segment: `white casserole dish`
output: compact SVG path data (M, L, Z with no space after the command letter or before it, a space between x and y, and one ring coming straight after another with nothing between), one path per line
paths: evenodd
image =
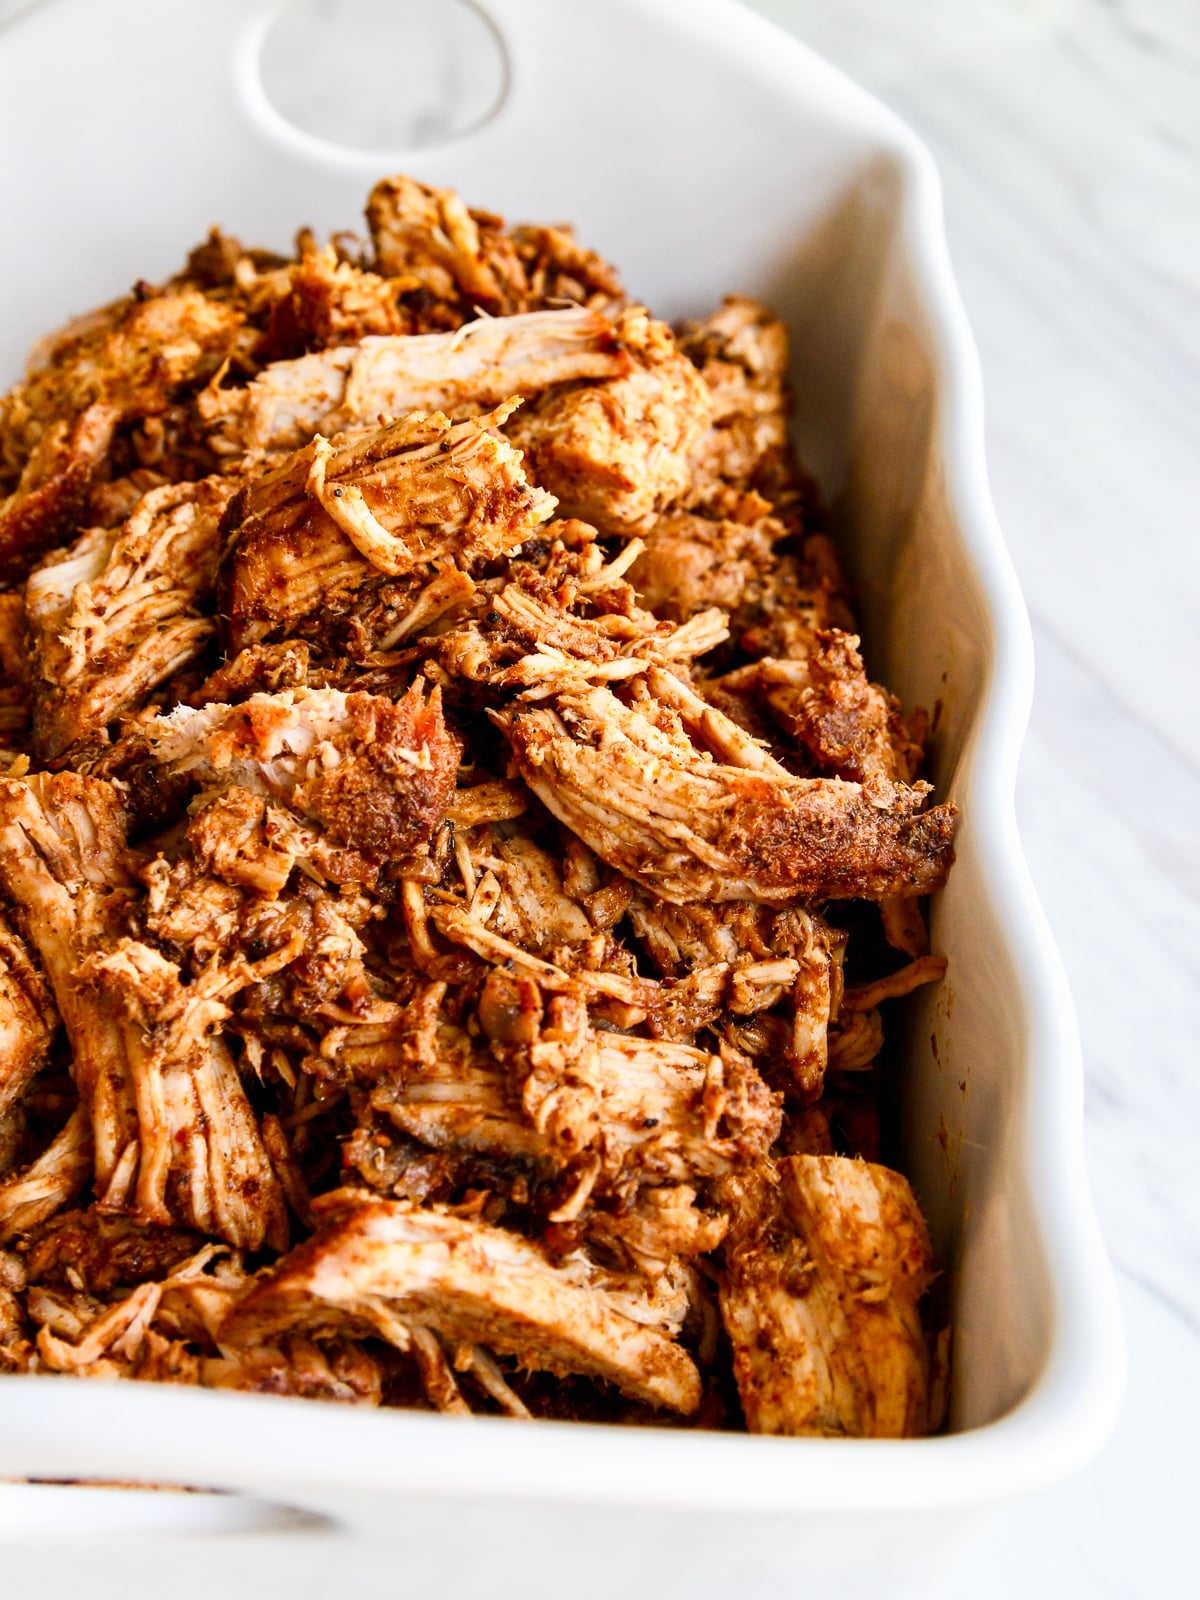
M417 150L342 150L290 129L265 101L256 62L271 12L239 0L167 8L147 0L52 0L0 32L0 141L6 245L0 269L0 386L16 379L33 338L143 277L166 276L213 220L251 242L284 246L301 220L323 231L357 223L364 194L379 173L404 169L514 218L571 219L583 240L617 263L631 291L667 318L705 312L733 289L761 297L787 319L794 337L799 446L831 502L861 599L869 667L909 703L940 704L931 775L963 811L956 868L933 910L933 945L951 960L948 983L909 1010L904 1164L928 1213L955 1307L954 1381L949 1435L913 1442L788 1440L387 1413L153 1386L0 1378L0 1478L99 1479L213 1486L261 1499L264 1536L283 1525L278 1503L404 1541L404 1578L452 1595L562 1582L564 1553L603 1542L602 1571L573 1564L570 1587L581 1596L630 1578L647 1587L686 1569L717 1582L798 1575L847 1595L924 1584L948 1536L981 1508L1061 1478L1095 1450L1115 1415L1122 1363L1115 1298L1084 1178L1080 1049L1063 974L1020 854L1013 813L1014 777L1033 687L1030 629L986 488L979 367L946 256L937 177L926 149L889 111L793 41L728 0L485 0L508 63L502 104L468 135ZM107 1523L110 1492L0 1484L0 1527L50 1535ZM134 1494L119 1522L145 1531L258 1526L244 1503Z

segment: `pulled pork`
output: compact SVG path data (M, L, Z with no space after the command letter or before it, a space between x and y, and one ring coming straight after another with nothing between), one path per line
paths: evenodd
M921 1301L934 1272L926 1228L907 1182L878 1162L882 1123L874 1088L888 1004L941 977L918 901L946 881L955 816L920 779L925 723L868 678L836 556L788 439L788 333L767 309L741 297L676 333L626 298L614 270L563 226L507 226L452 193L397 176L370 194L367 244L301 234L289 260L213 232L164 287L144 285L44 342L0 412L0 1367L447 1410L827 1434L906 1435L937 1426Z

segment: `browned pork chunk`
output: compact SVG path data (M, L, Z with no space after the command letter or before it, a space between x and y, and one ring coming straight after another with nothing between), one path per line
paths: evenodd
M744 296L729 296L719 310L701 321L684 326L679 335L680 348L695 363L712 397L712 426L696 444L693 458L695 473L693 496L697 502L723 498L722 486L760 490L776 499L795 490L797 479L788 437L789 394L786 381L790 356L787 329L766 308Z
M36 1074L45 1063L58 1019L52 994L28 947L10 925L4 914L0 912L0 1114L17 1103Z
M29 677L28 648L25 633L25 601L23 588L0 593L0 750L22 749L28 744L29 702Z
M31 1232L26 1242L25 1267L28 1282L101 1294L162 1277L205 1244L197 1234L183 1230L142 1225L125 1215L109 1215L94 1207L65 1211Z
M153 798L164 793L239 788L283 805L320 830L322 871L337 881L374 880L383 864L398 866L423 849L443 819L453 795L460 743L446 728L438 689L426 696L418 683L399 701L336 690L301 689L254 695L239 705L211 704L199 709L184 707L142 723L130 743L143 771L134 774L135 791ZM297 857L317 841L281 832L277 844ZM220 826L238 832L239 821L230 813ZM266 819L261 810L248 819L256 831Z
M817 770L852 781L863 782L875 775L894 782L909 782L918 768L923 750L904 721L898 701L879 686L868 681L856 637L835 629L814 632L812 653L804 659L785 661L764 660L743 675L752 691L761 694L771 718L794 743L804 748Z
M443 415L417 415L335 446L321 438L241 493L228 512L233 544L222 571L221 596L230 647L234 652L288 628L376 573L402 579L447 563L460 565L509 553L526 541L553 512L553 499L527 483L518 454L494 428L512 411L507 405L486 416L453 426Z
M749 519L729 517L714 520L690 511L671 511L658 518L645 534L645 549L631 570L630 579L644 604L659 615L681 622L713 605L732 613L753 602L763 573L772 563L774 546L787 532L781 522L767 515L753 515L761 506L751 505Z
M886 1168L836 1156L800 1155L778 1162L778 1189L765 1173L736 1186L734 1225L726 1242L720 1309L734 1349L734 1370L748 1428L759 1433L901 1437L924 1433L928 1426L928 1353L917 1305L932 1279L932 1257L925 1224L906 1179Z
M298 640L284 640L272 644L248 646L215 669L183 702L198 710L211 703L238 703L257 693L273 693L286 689L305 687L308 683L313 652L310 643Z
M236 485L228 479L212 478L150 490L118 530L91 529L73 547L46 560L30 578L26 592L26 609L33 648L34 748L41 760L54 760L79 741L104 737L106 726L121 714L139 709L153 690L190 662L213 633L213 621L199 612L199 601L211 590L219 553L218 528Z
M521 776L544 804L609 864L670 901L782 900L926 894L943 882L952 859L953 808L945 806L920 814L927 787L906 788L877 778L865 784L795 778L712 707L690 709L686 691L681 702L696 734L660 703L663 695L678 698L682 686L662 669L651 668L647 680L652 697L627 705L606 687L565 688L546 706L513 708L498 715ZM714 741L726 759L713 759Z
M85 507L87 496L104 462L119 413L114 407L93 403L74 422L61 419L50 423L30 452L12 492L0 502L0 582L12 582L23 576L48 548L72 534Z
M197 1381L204 1387L375 1406L382 1401L383 1371L374 1357L353 1341L335 1338L318 1341L298 1335L283 1336L276 1344L258 1343L249 1348L223 1349L219 1355L200 1358ZM171 1298L180 1298L177 1289Z
M629 374L600 383L552 390L519 415L509 427L510 436L525 450L531 477L558 497L562 514L587 520L604 532L627 537L649 529L657 515L680 500L692 484L691 454L711 423L710 393L689 361L678 350L666 325L653 321L642 307L629 307L616 318L616 337L635 362Z
M164 1224L176 1219L249 1248L287 1237L280 1192L227 1045L216 1030L228 1015L225 998L254 977L251 971L211 972L209 981L183 985L179 967L128 934L137 897L124 863L125 817L121 796L105 782L65 774L0 782L0 880L38 952L55 994L73 1053L72 1073L93 1126L97 1196L103 1206Z
M582 1259L555 1265L540 1246L513 1233L433 1209L422 1210L400 1202L350 1198L346 1209L290 1254L234 1307L221 1332L224 1345L251 1345L284 1331L356 1326L394 1341L418 1340L423 1329L452 1344L480 1345L500 1356L513 1356L526 1368L590 1375L611 1382L632 1398L687 1414L695 1410L700 1398L699 1374L685 1350L653 1326L638 1321L597 1279L601 1276Z
M194 290L158 291L141 284L134 295L70 324L36 352L27 375L0 403L0 470L15 475L21 471L39 441L58 421L80 417L92 405L104 409L93 413L92 427L111 426L115 416L131 420L161 414L179 387L208 380L234 344L243 317L237 311Z

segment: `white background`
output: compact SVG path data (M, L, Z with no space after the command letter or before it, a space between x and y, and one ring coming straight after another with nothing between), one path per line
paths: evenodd
M1189 1594L1197 1581L1190 1543L1200 1419L1200 746L1197 730L1200 634L1200 4L1189 0L755 0L757 6L889 102L930 144L943 174L952 258L981 351L989 412L988 450L995 497L1034 620L1039 681L1018 796L1023 838L1076 992L1087 1072L1087 1135L1093 1186L1120 1282L1130 1353L1129 1390L1117 1433L1093 1466L1062 1488L996 1514L930 1595L984 1600ZM272 1593L272 1561L265 1546L224 1541L193 1557L228 1591ZM344 1546L310 1543L305 1578L288 1577L289 1597L328 1596L349 1578ZM397 1577L392 1556L378 1552L378 1572L353 1571L353 1586ZM15 1597L37 1580L3 1561ZM0 19L22 8L25 0L0 0ZM704 1578L694 1574L685 1590L701 1599ZM186 1576L159 1571L154 1587Z

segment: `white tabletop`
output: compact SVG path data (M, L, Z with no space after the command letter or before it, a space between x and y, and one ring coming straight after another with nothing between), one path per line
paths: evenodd
M1191 1540L1200 1411L1200 757L1195 701L1200 655L1200 11L1192 0L890 0L756 0L762 10L886 100L929 142L943 174L951 254L981 352L988 409L987 446L995 499L1033 619L1038 683L1018 795L1021 834L1075 990L1087 1072L1087 1141L1092 1183L1119 1280L1129 1348L1129 1389L1117 1433L1092 1467L1058 1490L1000 1513L961 1554L936 1595L993 1600L1197 1593Z
M982 355L989 411L988 447L995 497L1034 620L1039 681L1018 796L1025 844L1076 991L1088 1074L1087 1128L1093 1185L1120 1282L1130 1353L1129 1393L1115 1437L1092 1466L1064 1487L996 1514L930 1595L993 1600L1188 1593L1195 1440L1200 1436L1200 1183L1194 1151L1199 1124L1200 746L1193 707L1200 670L1200 439L1200 8L1191 0L757 0L757 6L891 103L929 141L944 176L951 251ZM279 1566L266 1544L228 1539L208 1544L197 1585L269 1594ZM303 1576L287 1581L292 1600L335 1592L349 1575L344 1545L310 1542ZM43 1555L27 1567L5 1558L6 1592L61 1593ZM376 1579L395 1574L394 1552L360 1552ZM111 1592L142 1593L136 1574L126 1571ZM191 1594L184 1571L154 1578ZM85 1593L109 1592L96 1569ZM0 19L27 2L0 0ZM355 1586L373 1578L355 1561ZM686 1590L703 1600L702 1574Z

